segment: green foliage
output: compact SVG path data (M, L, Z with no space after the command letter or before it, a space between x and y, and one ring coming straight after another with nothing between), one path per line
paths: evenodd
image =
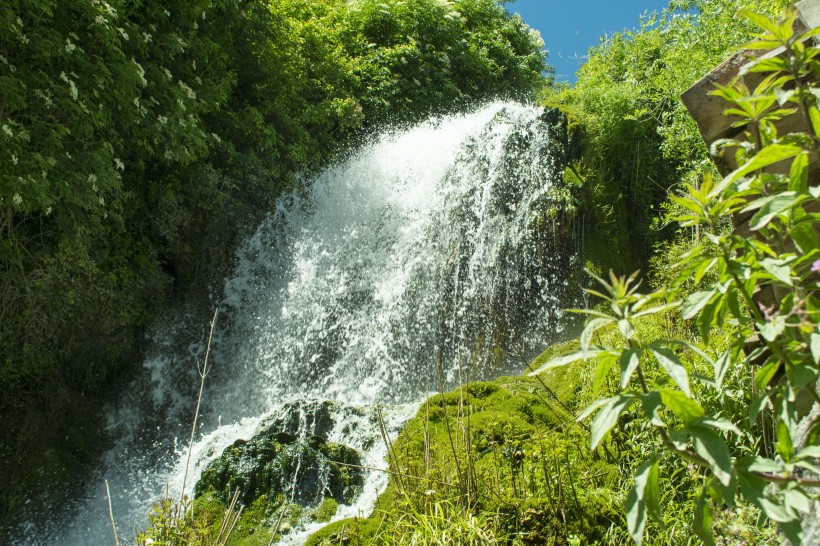
M547 69L541 37L526 27L519 17L510 15L494 0L468 0L435 2L427 0L361 0L351 5L350 22L343 38L345 49L353 60L353 72L356 77L356 93L366 114L376 121L408 121L430 113L439 113L459 106L494 97L526 98L545 83L540 74Z
M618 33L604 38L600 45L591 50L574 86L546 90L542 101L550 105L559 105L576 121L583 152L574 172L585 181L586 195L584 209L589 215L589 268L600 275L613 268L621 275L645 264L657 242L668 236L669 232L656 233L654 229L659 222L660 206L666 199L667 192L681 180L711 170L711 163L695 124L678 97L685 90L724 59L727 54L746 40L751 26L742 18L736 17L738 3L734 0L674 0L665 11L645 15L639 31ZM789 3L785 0L753 0L742 3L750 10L775 16ZM628 234L628 241L613 240L612 232Z
M550 390L543 383L519 377L466 385L462 389L429 398L392 445L390 459L391 483L368 520L340 522L310 538L308 544L568 544L569 535L590 544L600 540L615 518L617 468L584 446L585 435L562 403L553 398Z
M446 112L496 93L520 98L533 94L541 84L545 58L539 38L492 0L386 2L330 0L260 0L168 2L13 0L0 4L0 393L0 472L14 490L28 470L29 453L60 438L54 419L81 398L99 400L109 385L139 359L145 326L170 299L202 296L229 271L237 242L268 212L279 194L297 186L297 171L308 174L385 120L413 121L432 112ZM4 517L16 497L0 499L0 517Z
M212 515L220 510L218 504L212 501L202 502L197 505L198 514L195 518L190 503L184 502L176 502L170 498L163 498L154 505L148 516L150 527L146 530L137 534L136 540L138 546L160 545L179 546L215 546L224 543L220 540L231 535L218 528L214 528Z
M596 356L599 376L606 377L614 368L621 380L612 397L596 400L580 418L595 415L591 425L592 446L604 441L626 414L641 420L656 433L656 444L636 471L634 484L626 503L626 520L633 539L640 545L648 521L662 525L658 463L679 460L699 468L703 476L693 508L693 530L705 544L716 544L711 528L716 509L742 498L772 520L791 543L801 543L803 517L813 500L818 450L814 421L801 422L807 408L818 401L816 385L820 372L820 330L818 326L817 272L820 268L816 208L820 191L809 183L809 164L820 143L820 110L814 93L820 72L819 50L806 39L817 32L795 36L793 12L779 23L745 10L742 14L762 29L754 48L784 47L784 54L751 61L744 71L746 77L760 75L752 91L742 81L713 92L728 101L726 115L734 115L741 130L738 140L720 143L726 152L735 154L739 167L719 181L707 175L697 184L687 184L671 199L677 207L671 218L685 228L696 227L699 235L667 281L649 294L641 294L635 277L598 279L603 289L593 292L608 304L607 311L585 311L592 316L580 338L580 351L544 364L545 369ZM674 307L683 320L692 321L688 334L677 338L643 337L636 325L640 318L662 315ZM616 324L620 340L592 344L594 332ZM729 230L729 220L746 217L745 224ZM803 128L784 134L783 126Z
M314 511L314 517L317 522L328 522L336 513L338 509L338 502L332 498L325 498Z

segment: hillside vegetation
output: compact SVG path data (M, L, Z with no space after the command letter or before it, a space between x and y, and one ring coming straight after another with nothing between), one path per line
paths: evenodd
M804 515L816 506L820 456L816 422L820 372L818 190L809 184L810 162L820 151L820 49L793 32L795 15L784 0L675 0L665 10L645 16L639 30L611 35L592 51L572 88L551 82L539 38L492 0L197 2L190 4L76 2L67 7L41 0L1 6L0 52L3 160L0 322L2 446L0 473L19 486L27 468L17 469L35 441L52 442L61 420L42 426L87 392L96 397L135 361L142 327L171 298L194 295L229 266L234 243L281 191L299 186L297 172L310 172L385 123L406 123L499 95L540 101L566 114L580 157L563 175L577 191L588 234L585 247L591 305L579 337L547 348L520 376L467 384L429 398L388 449L389 484L372 514L334 522L309 538L308 545L745 544L817 543L820 525ZM165 499L155 506L137 544L268 545L301 522L331 520L339 499L327 498L311 510L259 494L245 508L229 502L230 487L198 488L198 499ZM716 91L737 123L737 139L720 143L714 151L734 155L739 169L721 177L678 96L753 37L759 49L786 48L786 55L761 60L746 68L762 82L752 89L738 83ZM733 228L732 217L748 216L750 237ZM333 467L346 485L358 475ZM255 450L236 443L228 457ZM285 437L271 445L284 454Z
M20 500L16 493L33 467L69 468L93 458L100 401L139 363L145 328L167 304L208 295L210 288L230 271L237 241L257 224L283 191L299 188L298 172L308 174L382 124L406 122L457 109L494 96L531 97L544 84L545 58L539 37L491 0L383 0L196 0L187 2L103 0L11 0L0 4L0 415L0 473L8 484L0 503L0 520Z

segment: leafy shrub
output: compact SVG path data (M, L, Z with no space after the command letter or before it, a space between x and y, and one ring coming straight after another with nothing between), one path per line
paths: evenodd
M598 279L603 289L593 292L610 306L606 311L585 311L593 317L582 332L579 351L544 364L542 370L589 358L597 359L594 388L598 392L614 369L618 378L614 396L596 400L580 418L595 415L591 424L591 448L601 445L625 415L655 432L655 448L636 469L634 485L626 500L626 521L632 538L640 545L648 520L662 527L661 468L669 459L686 462L703 474L693 509L693 530L705 544L716 544L711 531L715 506L734 505L738 496L770 518L792 544L802 542L804 517L815 497L818 449L814 416L805 422L800 419L819 400L815 385L820 375L820 330L818 326L817 273L820 269L816 207L820 189L809 184L809 159L818 152L820 113L815 92L820 72L819 51L807 38L820 34L818 29L800 37L794 33L794 11L779 23L745 10L741 13L763 30L749 47L760 49L784 48L783 54L751 61L744 71L761 79L753 91L740 82L713 92L728 101L727 115L732 115L743 132L739 140L720 142L720 147L736 156L738 168L718 181L707 175L697 184L687 184L672 199L679 209L672 218L684 227L697 227L700 234L667 284L642 295L635 277ZM674 308L683 320L693 320L691 335L673 339L643 337L636 326L642 317L660 316ZM592 344L595 332L616 325L620 342ZM783 134L781 129L797 117L804 129ZM726 228L739 214L748 217L747 227Z

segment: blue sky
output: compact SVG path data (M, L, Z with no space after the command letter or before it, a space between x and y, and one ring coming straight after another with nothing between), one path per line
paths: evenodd
M602 35L640 27L640 16L647 11L660 10L668 5L668 0L516 0L505 5L510 12L519 13L528 25L540 31L545 43L545 47L549 52L548 63L556 68L556 78L561 81L575 82L575 73L583 62L583 58L590 47L598 44Z

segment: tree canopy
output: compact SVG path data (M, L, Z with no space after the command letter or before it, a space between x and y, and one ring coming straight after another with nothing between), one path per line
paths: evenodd
M14 477L27 449L62 426L54 416L84 393L94 394L139 358L143 329L171 297L207 292L208 284L229 269L237 240L264 214L282 191L297 186L297 173L313 171L363 134L390 122L411 122L431 113L450 111L493 96L528 97L538 90L546 67L542 41L518 18L510 15L494 0L353 0L193 0L188 2L147 0L10 0L0 5L0 346L0 410L6 418L0 426L0 442L9 447L0 453L0 473Z

